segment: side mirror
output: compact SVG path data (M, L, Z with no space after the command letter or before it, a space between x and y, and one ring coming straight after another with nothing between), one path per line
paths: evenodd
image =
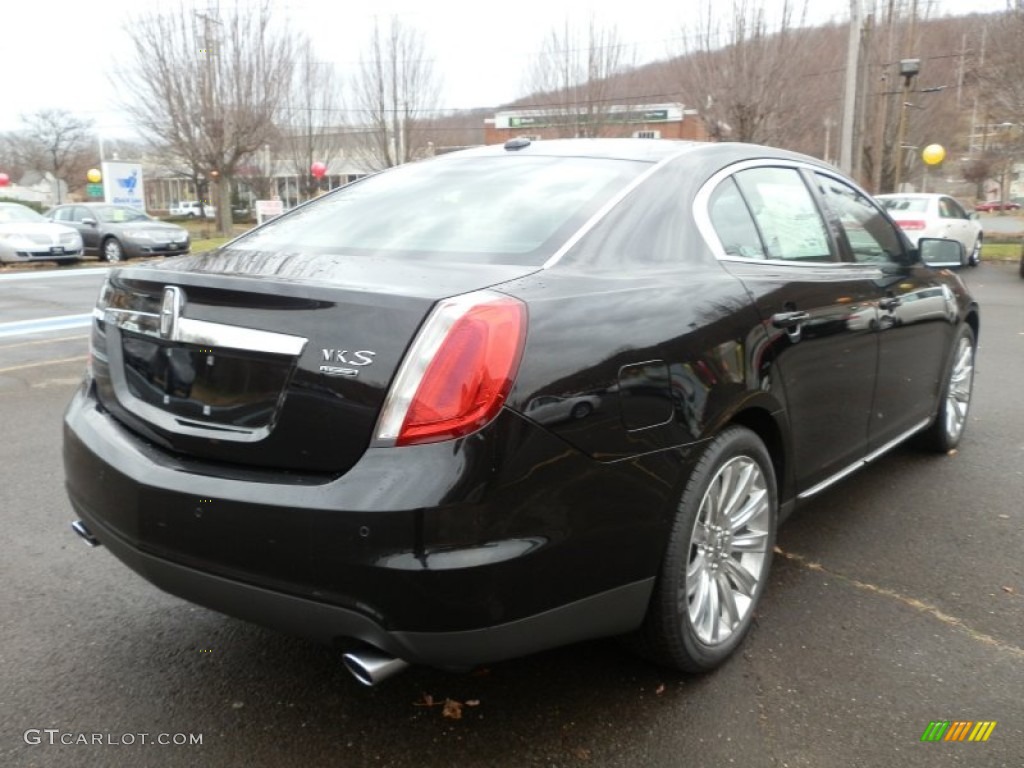
M918 244L918 250L922 261L927 265L934 268L958 269L966 265L966 252L962 244L957 240L934 238L922 238Z
M97 225L97 220L93 218L86 217L81 220L81 223L86 225L93 226Z

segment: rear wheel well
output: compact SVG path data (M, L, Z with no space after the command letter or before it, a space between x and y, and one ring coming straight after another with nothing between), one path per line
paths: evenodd
M977 312L971 312L966 316L965 321L971 328L974 334L975 344L978 342L980 329L979 324L979 318ZM1024 264L1023 260L1021 264Z
M761 440L767 449L772 461L780 500L785 499L787 495L785 479L785 456L781 431L776 422L769 412L761 408L750 408L739 413L731 419L730 424L740 425L754 432Z

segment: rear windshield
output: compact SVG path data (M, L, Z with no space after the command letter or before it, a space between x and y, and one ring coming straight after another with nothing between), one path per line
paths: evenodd
M629 181L651 166L647 163L610 159L503 156L453 158L410 164L361 180L276 220L233 243L227 250L283 251L374 256L400 259L524 265L540 265L580 226Z
M927 212L928 204L929 200L922 198L883 198L879 200L886 209L891 212L899 212L903 211L910 212Z

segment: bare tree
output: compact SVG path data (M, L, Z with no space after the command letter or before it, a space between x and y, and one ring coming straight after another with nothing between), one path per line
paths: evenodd
M733 0L724 21L713 14L718 3L708 0L694 17L694 22L682 30L683 49L677 76L682 91L690 102L702 110L713 138L778 145L783 143L791 126L799 125L805 117L799 93L804 58L814 54L798 46L796 26L802 21L806 4L795 19L797 0L783 0L774 20L769 19L762 4L747 0Z
M65 182L69 189L80 188L84 185L86 172L90 164L95 162L96 154L93 149L92 121L75 118L69 111L57 109L45 109L20 118L26 129L10 139L10 146L26 169L51 171L56 179L57 204L61 202L61 181Z
M628 93L628 84L623 82L623 74L635 64L635 58L627 53L616 28L600 25L592 14L585 28L572 28L567 18L560 28L554 27L549 30L527 75L526 87L537 95L531 99L539 104L537 122L560 137L595 137L604 135L606 127L612 119L615 95Z
M281 138L282 153L291 171L299 178L301 196L312 198L318 185L309 170L314 161L328 165L341 158L343 152L342 109L340 87L332 64L316 60L314 53L308 44L303 44L296 63L292 85L286 97L282 115L278 122Z
M295 36L274 24L268 0L253 7L236 6L228 11L191 12L183 2L175 13L145 15L125 26L135 50L135 66L124 76L125 107L154 145L163 146L182 163L194 180L209 178L217 189L218 227L223 234L231 233L231 183L240 164L265 144L274 131L274 118L279 114L292 79L295 51Z
M353 100L361 130L353 132L352 137L357 139L364 163L376 169L386 168L412 160L425 153L426 141L423 130L423 121L437 101L441 83L427 54L423 34L393 16L383 29L376 23L357 76L353 84Z

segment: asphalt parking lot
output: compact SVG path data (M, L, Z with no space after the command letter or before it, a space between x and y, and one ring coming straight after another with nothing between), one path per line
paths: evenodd
M975 395L967 435L955 456L937 457L904 447L811 501L783 527L768 592L743 651L715 673L699 678L681 677L636 660L612 641L586 643L458 676L416 667L372 690L355 683L333 651L205 611L159 592L101 549L89 550L69 530L72 513L63 491L60 452L61 412L79 381L87 349L84 325L72 319L88 313L103 272L64 271L17 279L0 273L0 518L5 530L0 567L0 766L673 766L955 766L1019 768L1024 762L1024 409L1024 283L1013 264L985 264L963 274L983 306ZM934 720L996 721L986 743L921 743L922 732ZM201 738L201 744L141 743L147 741ZM51 327L28 324L55 317L68 319Z

